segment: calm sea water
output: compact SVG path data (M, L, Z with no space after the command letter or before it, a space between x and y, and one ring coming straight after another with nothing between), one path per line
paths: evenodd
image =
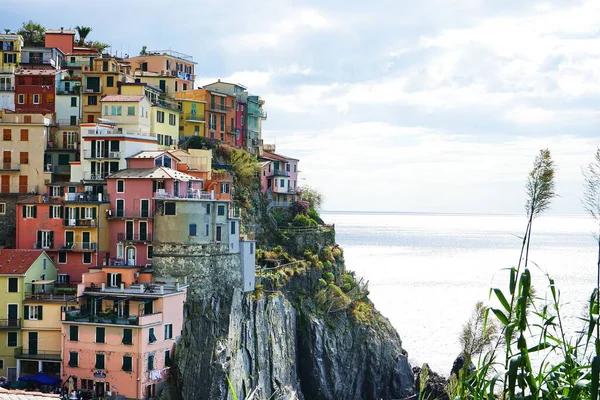
M490 287L498 287L508 292L508 273L502 269L516 265L519 256L521 237L526 225L526 216L498 215L460 215L322 212L323 220L336 225L337 240L344 250L347 267L369 281L370 297L377 307L391 322L398 331L413 365L426 362L439 373L448 374L453 362L460 350L458 338L462 326L468 319L477 300L487 301ZM561 292L564 312L568 317L567 326L573 334L581 325L577 318L584 313L584 304L595 286L597 250L593 234L595 223L587 216L548 216L535 219L529 259L538 266L532 265L533 282L539 296L547 291L546 272L554 279Z

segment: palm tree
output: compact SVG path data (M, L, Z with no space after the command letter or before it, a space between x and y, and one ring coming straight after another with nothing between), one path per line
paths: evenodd
M5 34L10 34L11 30L12 29L8 29L4 28Z
M46 29L40 24L34 22L31 20L27 22L24 22L21 28L16 32L23 37L25 47L26 46L44 46L44 34Z
M78 43L80 46L84 45L86 37L87 37L92 30L92 28L91 27L83 26L77 26L74 28L78 31L79 39Z

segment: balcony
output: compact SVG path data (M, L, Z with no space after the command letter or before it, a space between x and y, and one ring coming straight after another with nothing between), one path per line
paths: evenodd
M98 313L93 315L86 311L82 310L72 310L74 311L63 312L61 320L67 322L83 323L104 324L131 325L138 326L142 326L160 323L163 319L163 315L162 312L144 315L125 315L112 312L106 313Z
M14 65L6 65L0 66L0 73L3 73L14 74L15 71L17 67L16 68L16 64L12 64Z
M288 177L290 176L290 172L280 169L274 169L273 171L268 173L268 176L279 176Z
M85 85L82 93L87 94L98 94L102 93L102 89L101 86L99 87Z
M100 152L93 150L84 150L83 153L84 159L113 159L117 160L121 158L122 158L122 152L118 151L104 151Z
M44 172L49 172L54 174L61 175L70 174L70 166L68 165L59 165L45 164L44 167Z
M109 202L108 194L100 193L96 194L90 193L84 193L78 192L80 193L65 193L64 202L71 202L92 203L105 202Z
M78 86L70 87L71 88L60 87L56 89L56 94L59 95L79 95L81 91L81 86L77 85Z
M6 161L1 163L0 164L0 171L20 171L20 164L18 163Z
M108 172L102 172L94 173L87 171L85 172L84 173L84 180L91 181L105 181L107 176L111 174Z
M95 242L69 242L67 243L61 243L60 246L60 250L71 251L93 251L97 250L97 243Z
M41 194L39 190L37 185L0 185L0 193L5 194L11 194L32 195Z
M266 119L267 117L267 113L261 110L259 110L253 109L255 110L249 109L248 111L248 115L249 115L263 119Z
M77 61L63 60L61 64L63 68L67 68L71 67L80 68L84 66L89 66L91 62L87 61Z
M13 85L7 84L0 84L0 91L14 91L15 89Z
M37 241L39 242L34 242L33 247L33 249L46 249L44 250L54 249L54 242L50 241L41 241L43 242Z
M233 108L220 104L211 103L208 107L208 110L214 112L225 113L225 114L231 111L232 109Z
M207 192L198 190L189 192L185 194L181 193L176 195L172 193L168 193L167 191L159 191L154 193L153 197L157 199L174 199L205 200L215 200L214 192Z
M184 114L183 116L186 121L195 122L205 122L205 118L204 114Z
M79 118L75 118L73 119L59 119L57 120L58 126L67 127L78 127L80 123L81 122Z
M154 209L150 208L144 211L136 210L111 209L107 210L107 215L108 219L154 219Z
M66 151L73 152L77 150L77 143L63 143L51 141L52 142L48 142L46 150L48 152L61 152ZM62 125L65 126L67 125ZM71 126L73 125L68 125Z
M10 329L8 330L16 329L20 329L21 327L21 319L19 318L15 318L13 319L0 319L0 330L3 329Z
M32 359L39 360L60 361L62 360L61 355L61 351L55 351L32 349L24 349L21 347L17 347L14 351L14 357L18 359Z
M63 226L66 227L96 227L97 225L97 220L95 219L64 219L63 222Z
M25 301L40 302L58 302L62 303L69 302L75 302L77 298L75 294L77 290L73 290L73 294L65 294L43 293L25 293Z
M118 233L117 237L119 242L151 242L152 240L152 235L151 233L141 234L125 233L121 232L122 233Z

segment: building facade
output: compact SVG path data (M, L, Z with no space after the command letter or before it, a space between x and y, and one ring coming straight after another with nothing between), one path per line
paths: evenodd
M23 44L23 39L20 35L12 34L2 34L0 37L0 109L6 109L14 111L15 101L14 97L15 89L15 71L21 61L21 51Z

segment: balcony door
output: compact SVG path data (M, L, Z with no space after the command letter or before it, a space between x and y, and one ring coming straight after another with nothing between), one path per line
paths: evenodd
M18 307L20 307L16 304L9 304L8 307L8 325L12 327L17 326L18 314Z
M149 224L145 221L140 221L139 224L139 240L144 241L148 240L147 225Z
M91 234L90 232L82 232L82 249L85 250L92 250L92 247L90 242Z
M136 264L136 251L134 247L127 247L126 251L127 261L127 265L130 266L135 266Z
M126 221L126 226L125 239L130 241L133 240L134 233L134 222L132 221Z
M117 199L116 202L116 216L119 217L123 217L124 215L124 206L125 202L124 199Z
M74 243L74 232L72 231L65 231L65 247L66 249L70 249L73 247Z
M149 216L149 200L147 199L142 199L141 202L141 212L140 216L144 218L148 218Z
M31 355L36 355L38 352L38 332L29 332L28 335L28 349L29 349L28 353Z

